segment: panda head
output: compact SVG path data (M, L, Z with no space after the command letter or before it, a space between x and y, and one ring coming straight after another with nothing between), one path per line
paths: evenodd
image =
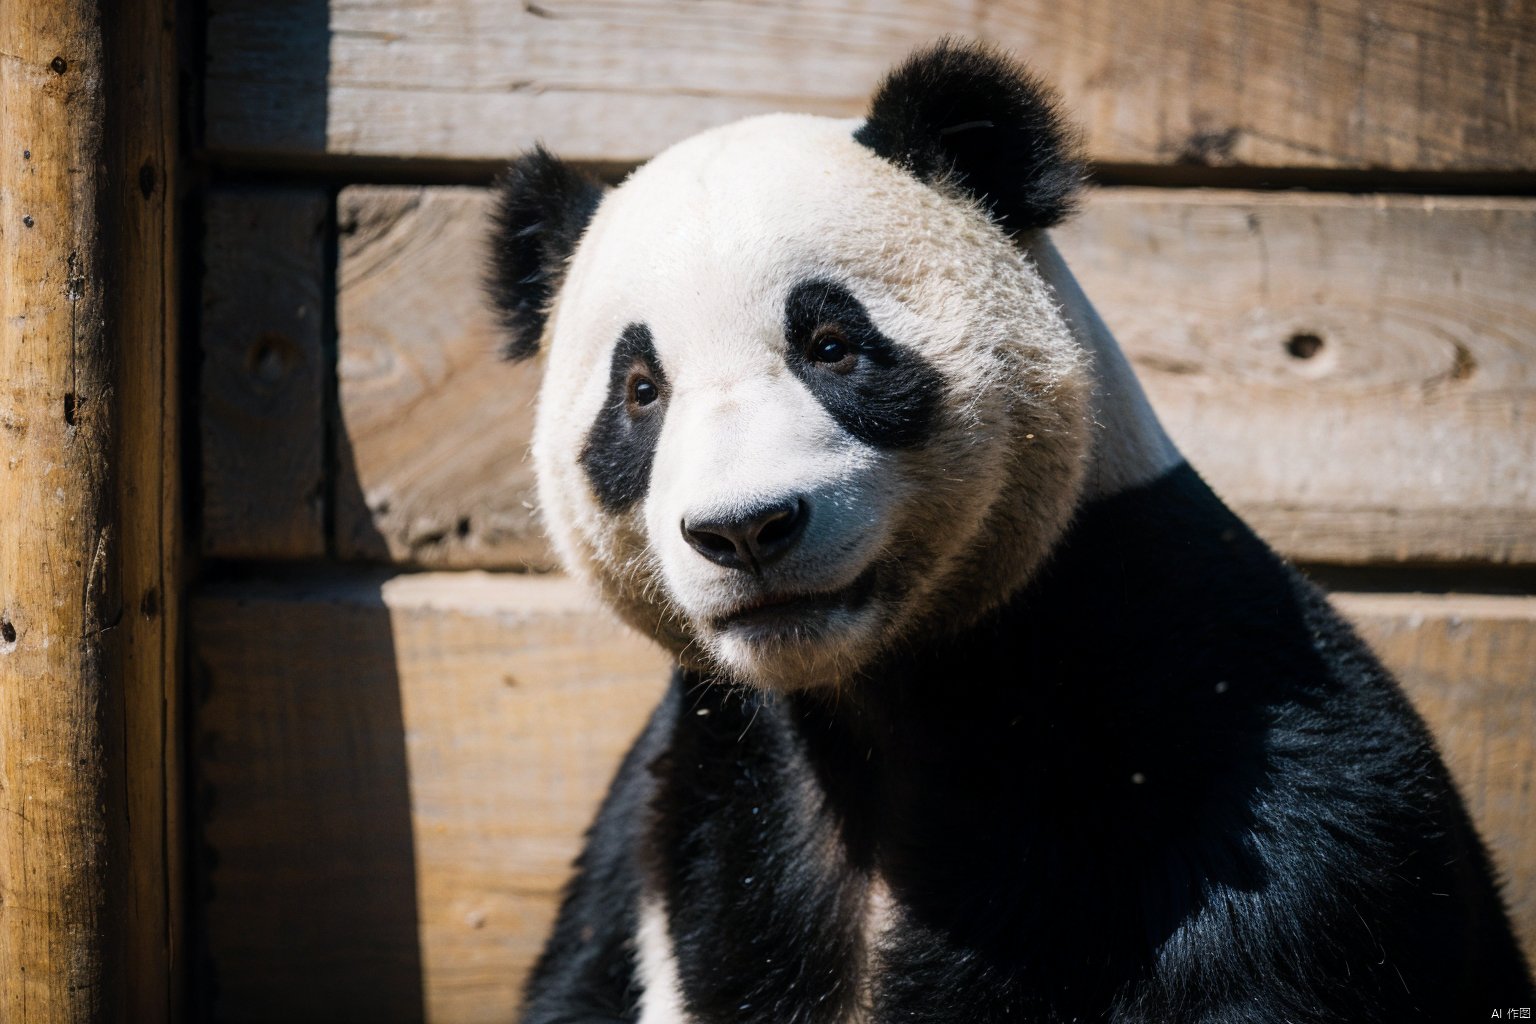
M1088 444L1086 362L1024 242L1067 214L1082 173L1070 132L1041 83L989 48L945 43L915 55L888 76L860 122L791 115L760 116L700 134L669 149L606 191L539 148L515 162L500 186L490 283L515 356L546 360L533 443L542 516L567 567L593 582L625 620L672 649L686 666L771 689L848 684L882 655L973 622L1023 585L1063 533L1081 492Z

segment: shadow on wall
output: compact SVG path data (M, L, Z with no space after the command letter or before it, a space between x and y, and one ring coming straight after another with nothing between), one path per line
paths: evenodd
M326 149L329 58L332 35L329 23L330 5L324 0L269 0L265 3L248 0L209 0L206 9L206 53L251 66L208 66L207 74L219 79L219 88L209 90L204 101L204 128L210 151L233 156L249 149L266 154L298 155L322 152ZM244 138L228 134L232 125L251 127L260 138ZM252 45L250 40L268 37L280 25L283 38L268 45Z
M194 746L202 961L195 972L202 1019L225 1021L407 1022L425 1019L409 767L392 622L382 594L387 571L293 575L209 585L195 605L191 624L200 661L192 667L197 706ZM339 436L336 452L345 459L350 446Z
M382 590L387 571L319 571L310 567L214 570L191 607L191 731L194 911L193 1019L226 1022L407 1022L425 1019L410 781L394 632ZM206 10L209 54L283 53L283 67L220 68L221 77L249 83L207 97L204 124L221 124L234 106L263 112L296 152L324 148L331 34L325 0L278 0L286 15L278 20L260 5L214 0ZM332 408L330 481L353 481L351 445ZM226 46L219 41L256 31L280 23L290 38L280 47ZM251 346L240 325L202 344ZM325 359L334 365L334 310L327 312ZM359 496L330 494L330 506L360 500ZM335 295L334 280L327 282L323 306ZM280 395L266 414L284 412ZM334 279L334 236L327 252ZM327 370L328 393L334 396L334 373Z

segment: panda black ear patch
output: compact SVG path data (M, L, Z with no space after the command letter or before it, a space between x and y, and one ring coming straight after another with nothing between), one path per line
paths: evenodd
M946 40L916 53L889 73L875 94L867 121L854 133L857 141L926 182L947 182L975 196L1009 234L1057 224L1072 212L1085 173L1077 130L1061 115L1054 91L1022 65L986 45Z
M502 352L509 359L524 359L536 354L550 303L563 280L568 261L602 197L603 187L538 146L513 162L497 183L487 287L509 339Z

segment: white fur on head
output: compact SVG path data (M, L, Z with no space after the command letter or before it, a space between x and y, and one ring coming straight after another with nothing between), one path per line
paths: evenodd
M964 627L1021 586L1064 531L1081 492L1088 444L1086 364L1035 265L970 198L919 181L854 140L855 122L772 114L703 133L659 155L606 197L577 247L545 333L546 370L533 446L544 518L567 567L595 582L622 616L676 651L685 663L777 688L842 682L880 653L922 633ZM785 365L784 307L791 288L812 278L838 282L852 293L884 336L922 358L942 380L937 416L925 441L908 447L876 448L845 431ZM645 498L617 515L603 510L579 456L608 397L610 359L621 332L635 322L647 325L671 390ZM785 559L758 575L716 565L689 546L678 524L700 510L739 506L789 491L806 496L813 510L805 534ZM878 578L868 602L826 611L792 629L752 632L719 627L719 616L769 596L836 591L870 570Z

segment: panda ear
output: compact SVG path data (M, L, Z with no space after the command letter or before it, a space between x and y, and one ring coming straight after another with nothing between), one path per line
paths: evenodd
M525 359L537 354L550 303L562 283L569 259L602 198L603 187L540 147L536 147L513 162L497 182L487 286L491 298L510 337L502 352L508 359Z
M854 134L857 141L926 182L956 185L979 200L1008 234L1057 224L1072 212L1085 172L1077 130L1060 113L1055 92L1018 62L985 45L946 40L914 54L888 74L875 95L867 121Z

